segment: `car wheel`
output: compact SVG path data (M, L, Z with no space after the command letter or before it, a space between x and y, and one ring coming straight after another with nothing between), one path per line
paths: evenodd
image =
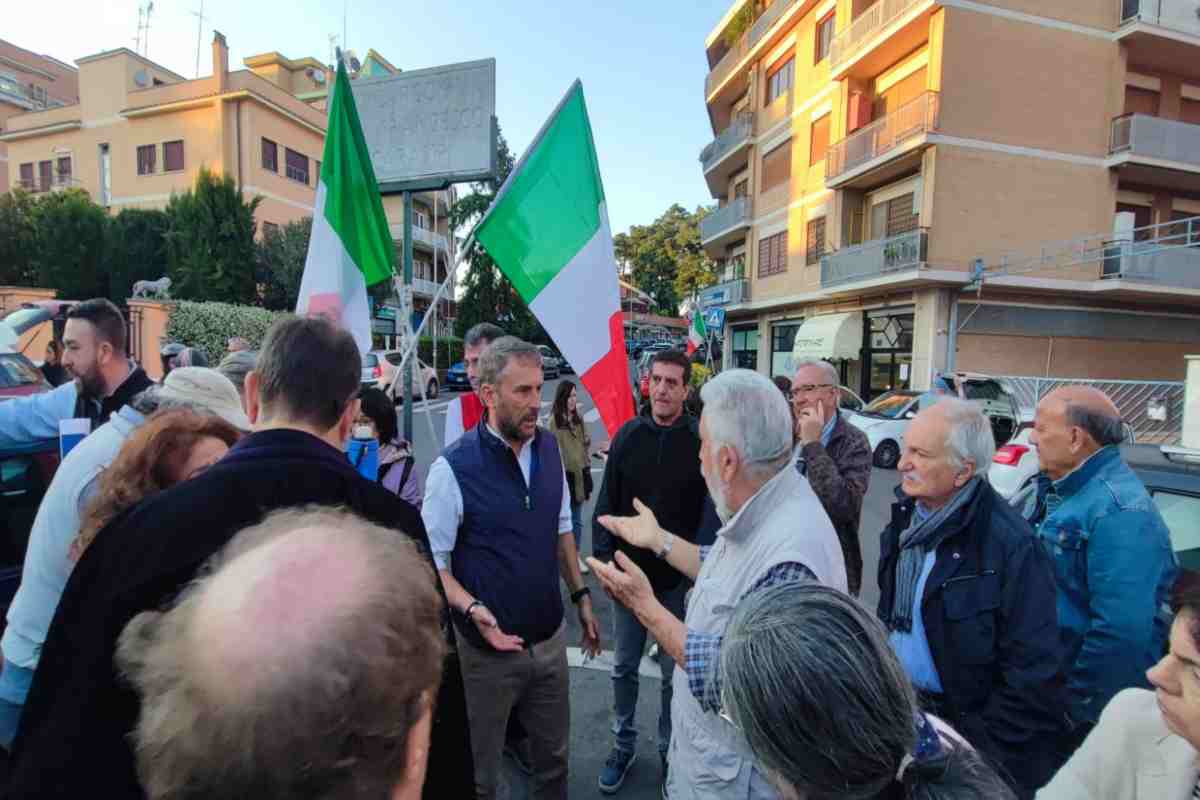
M437 380L431 379L426 388L426 400L433 400L437 398L438 394L438 385Z
M886 440L878 445L874 454L874 462L875 466L886 469L891 469L895 468L900 458L900 454L899 447L896 442L890 440Z

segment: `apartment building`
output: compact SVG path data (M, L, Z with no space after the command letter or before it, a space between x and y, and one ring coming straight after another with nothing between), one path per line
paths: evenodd
M190 189L201 167L232 176L244 194L261 198L257 216L260 232L312 214L326 127L326 101L332 76L327 66L314 58L289 59L276 52L247 57L242 70L230 70L226 39L216 32L212 43L213 75L191 81L124 47L78 59L76 99L28 108L3 120L0 140L18 182L32 192L53 191L70 186L86 189L97 202L115 212L125 207L164 208L172 193ZM433 282L444 280L450 261L448 209L454 198L453 192L429 192L417 196L414 230L415 310L425 312L434 292ZM361 65L357 63L353 77L394 73L397 69L372 50ZM398 251L404 238L399 198L387 197L384 203ZM454 320L453 286L440 310L441 320Z
M706 40L705 98L715 138L700 154L701 167L718 208L701 223L702 244L721 267L722 281L701 294L701 304L727 308L726 363L785 375L795 355L834 359L846 384L870 398L893 388L925 389L934 371L953 368L1013 375L1182 380L1184 354L1200 349L1200 100L1200 24L1194 0L875 0L746 0L734 4Z
M44 55L36 54L0 39L0 133L4 130L6 119L30 111L78 103L78 74L76 68ZM48 184L56 180L61 183L70 181L70 172L60 173L58 168L67 165L58 164L53 160L47 160L44 164L39 163L37 177L45 179ZM0 193L8 191L11 182L6 145L0 141Z

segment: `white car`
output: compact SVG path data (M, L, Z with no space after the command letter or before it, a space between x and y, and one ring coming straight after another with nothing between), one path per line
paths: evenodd
M1017 433L1009 442L998 448L988 473L988 478L994 489L1005 499L1011 499L1022 486L1039 471L1039 459L1037 445L1029 441L1034 425L1027 417L1022 423ZM1124 444L1135 444L1135 436L1132 428L1127 424L1124 424Z
M381 351L368 352L362 356L362 384L364 388L370 386L387 392L396 376L403 354L400 350ZM430 400L438 398L439 384L436 371L417 359L413 377L413 395L416 400L421 398L421 385L425 387L426 398ZM396 396L396 403L403 402L403 396Z

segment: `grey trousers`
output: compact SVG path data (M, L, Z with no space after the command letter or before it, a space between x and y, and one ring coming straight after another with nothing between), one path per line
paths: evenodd
M536 800L567 800L567 791L570 708L565 622L551 638L519 652L505 653L482 649L463 636L458 637L460 662L464 681L475 769L476 797L480 800L494 800L499 790L505 735L510 715L514 713L527 733L533 758L532 797Z

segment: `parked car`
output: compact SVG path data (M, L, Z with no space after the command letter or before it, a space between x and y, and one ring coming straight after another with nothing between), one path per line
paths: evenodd
M403 352L399 350L373 351L362 356L363 367L362 382L364 387L369 386L389 391L393 381L397 379L397 373L403 357ZM421 385L425 388L426 399L434 399L438 396L439 382L435 371L417 358L413 381L413 399L421 399ZM396 399L398 403L404 400L399 394ZM403 381L403 374L398 378Z
M42 372L23 354L16 352L0 352L0 401L7 399L49 391L53 387L46 381Z
M445 387L449 390L470 390L471 388L466 369L465 362L457 362L447 370L445 378Z
M537 349L541 352L543 360L543 375L544 379L552 379L560 377L562 370L562 361L560 356L548 346L544 345L537 345Z
M56 338L60 338L67 311L78 301L46 300L22 304L17 308L5 314L0 320L0 348L11 350L15 350L20 336L26 332L44 323L54 321Z
M1121 446L1121 455L1142 481L1154 500L1169 530L1172 546L1181 567L1190 570L1200 570L1200 450L1145 444L1127 444Z
M1026 482L1039 471L1038 446L1030 441L1033 428L1032 413L1027 419L1023 420L1015 436L1007 443L998 448L988 474L989 481L999 494L1006 499L1011 498ZM1137 439L1132 428L1127 423L1124 427L1126 444L1134 444Z

